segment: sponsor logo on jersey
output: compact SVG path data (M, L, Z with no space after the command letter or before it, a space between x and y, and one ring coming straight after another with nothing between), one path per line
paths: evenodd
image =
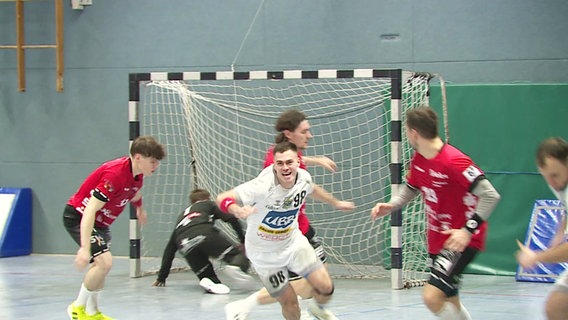
M273 211L269 211L263 219L262 224L266 226L271 229L279 230L287 229L295 221L298 210L298 208L294 208L294 209L282 212Z
M108 190L109 192L113 192L114 190L114 188L111 182L112 181L106 180L105 179L104 185L104 189Z
M448 175L444 174L440 172L435 171L431 169L429 169L429 175L432 177L440 179L448 179Z
M414 165L414 168L418 171L423 172L421 173L425 173L425 170L420 167L416 165Z
M472 165L469 166L469 167L462 172L462 174L469 182L473 182L475 179L481 175L482 175L481 171L479 169Z

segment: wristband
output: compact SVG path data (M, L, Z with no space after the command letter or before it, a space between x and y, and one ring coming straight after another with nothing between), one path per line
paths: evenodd
M219 207L221 210L222 211L226 213L229 213L228 209L232 204L236 204L236 200L230 197L226 197L228 198L224 198L220 203Z
M473 234L480 228L484 221L477 213L474 213L473 216L468 219L464 227L467 231Z
M140 199L136 201L132 201L131 203L134 207L138 208L142 207L142 198L140 198Z

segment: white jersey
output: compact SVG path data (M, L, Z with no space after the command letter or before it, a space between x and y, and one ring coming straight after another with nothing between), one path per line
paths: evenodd
M564 211L565 218L567 213L568 207L567 202L568 204L568 187L567 187L562 191L558 191L552 188L550 188L551 190L557 198L557 199L561 201ZM568 235L568 224L567 222L566 227L564 233L566 235Z
M307 196L312 193L313 189L312 177L306 170L298 168L296 183L289 189L283 188L278 182L272 164L263 170L256 178L240 185L234 189L243 205L251 205L257 210L247 217L247 231L245 237L245 245L247 249L268 252L276 252L286 247L294 236L302 236L298 226L298 213Z
M566 187L563 191L559 191L555 190L552 188L550 188L557 198L557 199L561 201L565 209L568 208L567 204L568 200L568 187Z
M555 281L555 286L554 291L559 291L564 293L568 292L568 270L564 270ZM557 199L561 201L564 211L564 215L565 219L568 208L568 186L562 191L557 191L552 188L550 188L554 194L557 198ZM566 238L568 235L568 223L566 223L566 227L564 233Z

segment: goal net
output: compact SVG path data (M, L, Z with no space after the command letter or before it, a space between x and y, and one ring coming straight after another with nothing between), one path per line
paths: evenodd
M276 118L284 111L295 107L307 115L314 136L303 155L309 156L327 156L336 162L338 169L334 174L319 167L308 167L314 181L340 199L355 202L356 211L346 213L335 210L328 205L308 200L306 212L328 255L328 267L333 277L373 278L394 276L393 288L413 286L424 279L427 268L427 253L425 245L425 219L420 198L405 208L398 223L388 218L370 221L370 212L375 203L389 200L392 189L396 190L412 152L401 131L405 110L428 103L429 74L387 70L356 69L349 71L317 71L182 73L156 73L131 75L131 108L131 135L151 135L166 146L167 154L156 173L146 181L143 189L145 206L148 212L148 224L140 230L140 242L134 240L141 256L132 253L139 268L130 268L133 277L158 271L162 253L172 232L176 218L189 203L189 191L197 187L207 189L214 196L253 178L261 171L266 150L274 143ZM235 233L220 222L218 226L235 241ZM186 267L181 256L173 267ZM138 121L139 129L132 130L132 123ZM140 228L133 223L130 228Z

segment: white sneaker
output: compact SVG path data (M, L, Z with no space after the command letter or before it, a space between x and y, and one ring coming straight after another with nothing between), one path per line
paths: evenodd
M233 287L243 290L256 290L260 287L258 283L255 278L248 274L242 271L239 267L231 265L227 265L219 270L220 275L224 275L228 279L221 279L225 282L229 283Z
M301 310L300 320L314 320L314 319L309 312L305 310Z
M207 293L218 294L228 294L230 291L229 287L223 284L219 283L215 283L211 280L208 278L204 278L200 280L199 284Z
M225 312L226 320L246 320L248 317L249 310L246 310L242 305L242 300L238 300L227 304L224 308Z
M313 301L309 304L308 309L309 311L316 319L321 320L339 320L331 311L325 308L321 307L314 301Z

